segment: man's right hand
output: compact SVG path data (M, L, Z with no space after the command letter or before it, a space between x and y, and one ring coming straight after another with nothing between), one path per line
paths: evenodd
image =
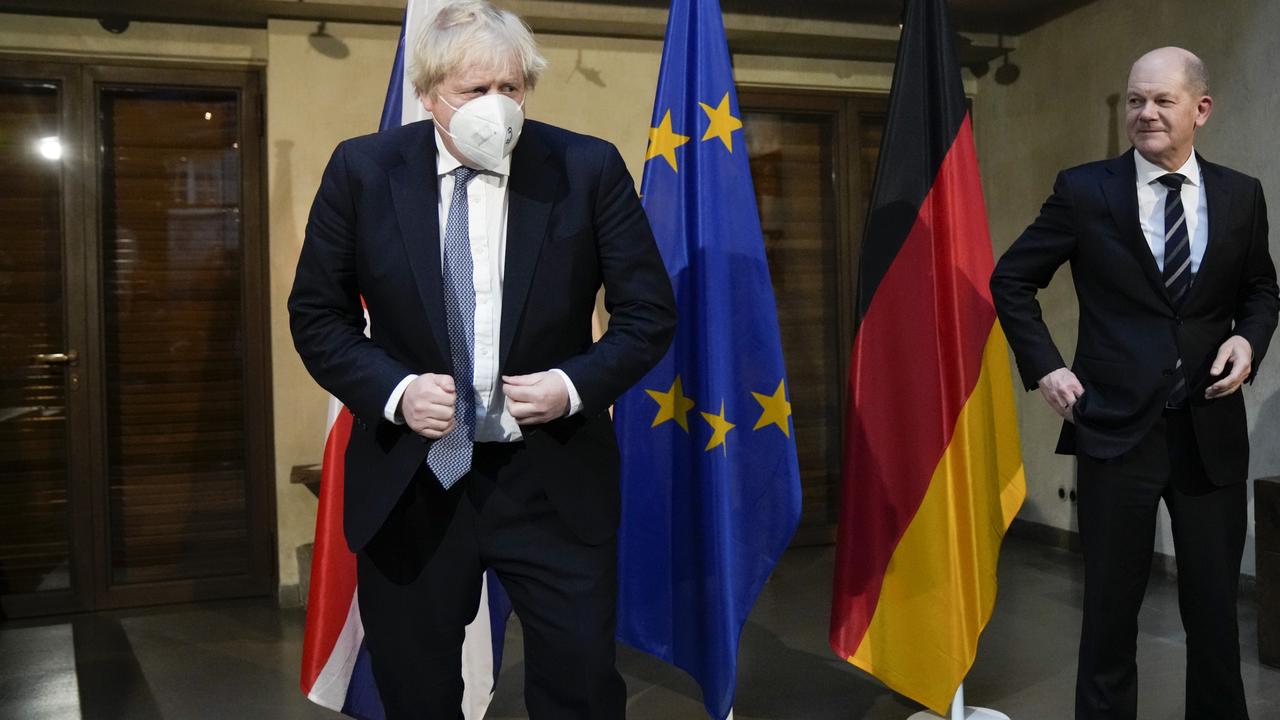
M408 427L418 434L431 439L437 439L451 430L454 425L455 397L455 385L451 376L427 373L419 376L407 386L402 396L400 406L402 415Z
M1064 367L1053 371L1041 378L1038 384L1038 388L1043 398L1055 412L1069 422L1074 422L1073 408L1078 398L1084 394L1084 389L1076 376L1070 369Z

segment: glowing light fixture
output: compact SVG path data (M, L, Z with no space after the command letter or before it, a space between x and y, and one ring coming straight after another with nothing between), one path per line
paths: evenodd
M206 121L211 120L212 120L213 114L210 112L206 111L204 114L204 118Z
M63 152L63 148L59 138L55 136L49 136L38 139L37 145L37 150L42 157L52 161L56 161L61 159Z

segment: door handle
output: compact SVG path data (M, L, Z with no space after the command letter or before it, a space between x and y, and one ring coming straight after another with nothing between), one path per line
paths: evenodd
M78 353L74 350L70 350L65 353L42 353L34 356L35 361L47 364L58 364L71 365L75 364L78 359Z

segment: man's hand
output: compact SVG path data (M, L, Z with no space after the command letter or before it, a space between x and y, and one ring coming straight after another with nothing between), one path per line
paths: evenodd
M1072 409L1078 398L1084 394L1084 389L1076 376L1070 369L1064 367L1053 371L1041 378L1038 384L1038 388L1045 400L1054 411L1069 422L1075 422Z
M415 433L431 439L437 439L451 430L454 425L455 399L455 385L451 376L435 374L423 374L414 379L406 388L402 396L400 405L402 414L406 423Z
M1206 399L1213 399L1226 396L1236 392L1251 373L1252 348L1248 341L1239 335L1235 335L1228 338L1220 347L1210 370L1211 377L1221 375L1229 366L1230 372L1207 388L1205 392Z
M567 387L558 373L548 371L518 376L502 376L506 408L519 424L538 424L547 422L564 416L569 408L569 399Z

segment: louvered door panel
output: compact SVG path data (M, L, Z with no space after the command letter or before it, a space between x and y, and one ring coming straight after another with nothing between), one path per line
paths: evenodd
M749 90L740 93L744 125L784 349L802 483L802 516L793 544L827 543L833 541L842 492L841 472L848 357L853 335L856 272L863 222L883 126L884 99L822 92Z
M103 305L107 438L108 577L111 586L250 574L245 425L244 306L239 111L235 92L216 90L153 89L106 86L99 91L101 157Z
M72 586L67 404L67 365L50 361L49 356L67 351L65 298L63 284L63 223L61 90L57 83L0 79L0 230L0 595L8 596L69 590Z

